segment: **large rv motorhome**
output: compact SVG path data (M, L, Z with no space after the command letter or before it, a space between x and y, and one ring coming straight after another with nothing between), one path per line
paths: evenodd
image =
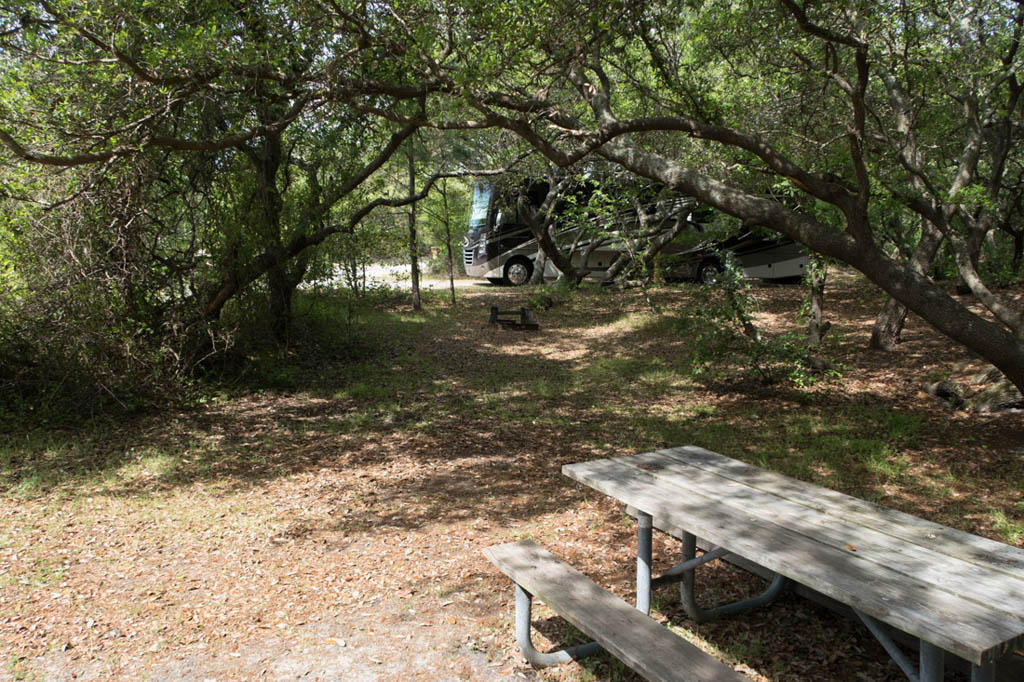
M464 243L464 266L468 276L488 279L491 283L517 286L530 282L537 261L538 243L526 222L518 214L518 193L503 191L502 187L487 180L475 183L467 233ZM714 281L723 270L723 253L730 252L746 277L772 279L802 277L808 259L800 246L788 239L766 240L746 230L739 235L722 240L708 239L696 245L673 242L661 250L669 264L668 276L691 279L706 283ZM635 210L626 210L610 216L567 220L556 226L555 243L564 250L570 250L574 266L590 277L605 279L611 266L627 248L622 238L638 232L642 221ZM699 232L703 230L701 219L710 215L709 211L697 208L697 203L691 198L671 197L645 203L646 224L662 224L667 231L683 211L688 212L690 227ZM547 190L547 183L533 183L526 192L534 206L540 205ZM560 274L551 261L546 260L545 279L553 279Z

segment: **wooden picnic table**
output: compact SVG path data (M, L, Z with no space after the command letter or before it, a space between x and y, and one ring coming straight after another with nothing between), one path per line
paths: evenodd
M563 466L564 474L639 511L642 555L644 527L657 526L683 536L684 545L696 535L715 545L852 607L911 679L934 682L944 679L945 651L961 657L971 664L973 682L993 682L998 659L1024 646L1024 550L934 523L692 446ZM916 671L877 625L879 621L921 640L920 657ZM637 590L644 579L639 568Z

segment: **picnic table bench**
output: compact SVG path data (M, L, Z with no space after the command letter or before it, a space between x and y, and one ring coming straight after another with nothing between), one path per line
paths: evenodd
M696 447L682 447L641 454L566 465L562 473L626 504L638 520L637 597L635 615L624 616L634 609L531 542L513 543L485 549L487 556L517 584L517 638L529 661L539 667L589 655L604 647L649 679L694 682L745 679L643 615L649 611L651 588L679 581L683 608L697 621L733 615L767 604L793 581L852 608L912 682L938 682L944 679L947 652L969 662L972 682L994 682L998 660L1024 646L1024 551L769 471ZM774 573L764 595L733 604L702 610L694 597L694 571L700 564L733 554ZM530 596L535 595L597 642L543 655L530 645ZM651 533L655 527L682 539L682 563L655 579L651 574ZM895 644L881 623L920 640L917 665ZM667 665L653 670L652 662L677 649L684 651ZM710 551L696 555L696 537L711 543Z

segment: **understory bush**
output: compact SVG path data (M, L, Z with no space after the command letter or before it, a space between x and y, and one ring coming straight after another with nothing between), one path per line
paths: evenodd
M193 368L206 356L219 352L230 344L230 337L219 330L217 325L189 327L179 323L180 318L170 310L160 322L133 317L119 293L103 287L101 282L83 283L59 290L6 290L0 297L0 411L24 415L34 415L49 422L90 418L107 410L130 411L174 401L188 394Z
M805 337L795 332L770 335L757 328L753 317L756 310L756 302L749 287L734 269L729 269L719 283L700 287L696 300L676 322L677 332L688 340L690 372L694 375L720 376L738 372L752 375L764 385L786 380L802 386L812 384L824 378L838 377L838 369L819 370L821 363L813 362L808 352Z

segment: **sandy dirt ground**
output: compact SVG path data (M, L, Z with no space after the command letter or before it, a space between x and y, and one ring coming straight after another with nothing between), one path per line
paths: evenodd
M808 391L713 383L653 394L637 412L635 394L598 399L563 387L577 372L629 370L631 358L672 357L686 346L655 342L622 320L644 314L646 302L636 291L576 313L556 307L541 314L541 331L531 336L486 325L488 305L519 305L522 293L490 285L467 287L461 315L414 358L396 354L389 362L402 363L393 398L366 405L376 387L336 387L317 393L263 391L185 411L170 410L119 423L97 444L88 433L72 435L118 465L98 466L95 476L30 495L8 490L0 504L0 680L221 682L230 680L405 681L494 680L637 681L608 656L539 673L528 668L517 653L512 632L512 587L480 554L484 546L530 536L626 599L632 599L633 528L621 508L560 476L561 464L622 453L623 444L650 449L717 429L749 432L750 447L728 454L757 461L757 446L785 439L793 425L811 420L827 436L832 415L858 410L874 416L897 412L921 428L892 448L907 460L906 480L943 483L942 496L911 483L855 482L849 492L999 539L993 508L1011 515L1021 499L1021 417L955 413L920 391L920 376L954 367L964 354L914 320L901 354L880 356L847 349L843 382ZM688 621L669 592L655 601L655 616L758 682L904 680L864 629L793 596L743 619L699 626ZM850 349L862 349L877 301L854 288L830 298ZM760 590L760 581L716 561L699 574L704 600L734 599ZM798 288L761 290L760 324L781 326L800 302ZM542 606L535 611L538 647L571 644L578 635ZM518 393L515 371L525 366L541 378L547 407L538 411L536 395ZM658 536L655 546L656 569L670 566L678 555L677 543ZM76 450L55 436L37 457L72 458Z

